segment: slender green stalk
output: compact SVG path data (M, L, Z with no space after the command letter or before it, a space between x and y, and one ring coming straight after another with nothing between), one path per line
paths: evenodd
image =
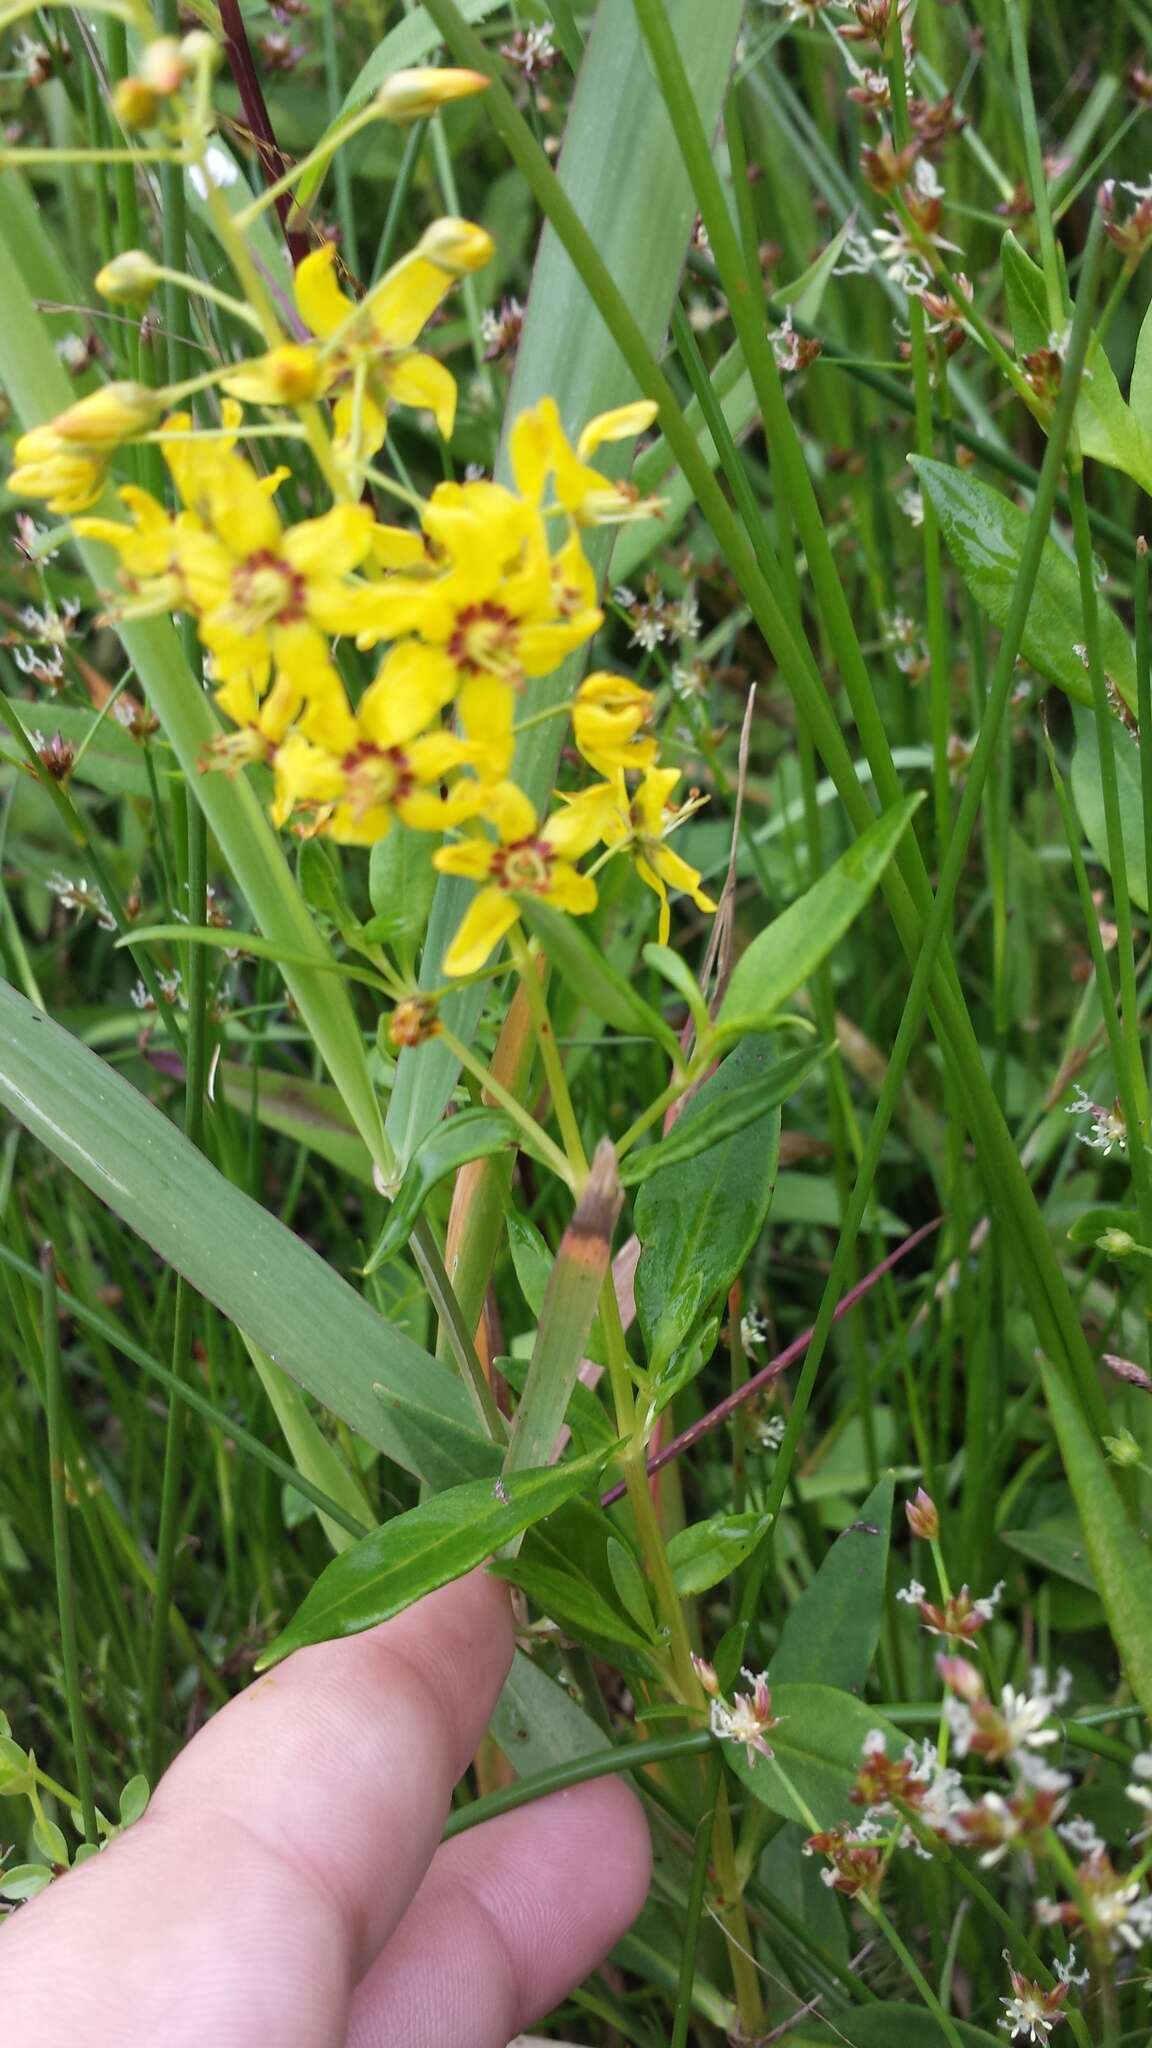
M955 2023L944 2010L936 1994L883 1909L876 1902L868 1902L868 1913L898 1958L934 2017L941 2032L952 2048L964 2048L963 2040Z
M1109 863L1117 928L1117 953L1125 1059L1125 1073L1116 1077L1125 1087L1137 1122L1130 1138L1130 1150L1134 1156L1147 1135L1148 1095L1140 1041L1140 1016L1136 984L1132 916L1115 755L1117 727L1109 702L1103 662L1091 538L1086 519L1082 469L1077 462L1071 473L1069 487L1089 678L1091 683Z
M593 1751L542 1772L518 1779L514 1784L454 1810L445 1823L442 1839L446 1841L492 1819L575 1785L608 1775L644 1769L673 1759L714 1750L714 1738L705 1731L676 1737L632 1743L615 1748Z
M690 1872L687 1902L681 1934L682 1952L675 2017L669 2048L688 2048L688 2030L691 2022L692 1998L698 1954L699 1932L707 1883L709 1859L711 1853L716 1802L720 1789L723 1767L722 1758L718 1749L710 1763L703 1811L698 1822Z
M98 1843L97 1815L94 1801L86 1717L83 1701L69 1535L65 1442L63 1369L60 1349L59 1310L54 1248L48 1243L41 1253L42 1327L53 1544L62 1664L76 1779L86 1842Z
M485 1432L493 1442L502 1443L506 1436L506 1425L474 1345L472 1334L463 1318L455 1293L448 1278L435 1234L426 1217L420 1217L413 1231L410 1247L446 1335L451 1350Z
M187 1410L182 1397L170 1400L167 1413L156 1552L156 1578L146 1684L146 1750L150 1780L155 1784L163 1764L163 1694L176 1553L179 1536ZM185 984L188 1008L184 1134L197 1147L203 1144L205 1095L210 1047L206 979L208 956L205 947L190 944L186 949ZM207 843L204 817L197 804L182 803L186 832L187 916L192 927L202 925L206 917ZM172 1334L172 1373L179 1380L188 1371L196 1296L182 1275L177 1275Z

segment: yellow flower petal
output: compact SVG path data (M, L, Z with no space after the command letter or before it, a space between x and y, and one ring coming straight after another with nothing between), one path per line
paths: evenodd
M355 303L340 289L335 277L336 250L334 244L326 243L303 259L295 270L294 291L296 305L302 319L314 334L326 338L336 331L355 310Z
M342 464L356 464L371 460L386 438L387 423L386 412L365 389L357 393L345 394L337 399L333 411L337 456Z
M336 506L321 516L295 525L285 533L280 553L295 572L306 579L316 578L331 581L347 575L364 560L370 548L374 517L370 506L345 504Z
M577 443L577 454L582 461L591 456L601 444L635 438L652 424L658 413L658 405L650 400L641 400L612 409L594 417L584 428Z
M411 530L384 524L376 524L371 532L370 557L380 568L396 570L422 566L426 560L426 550L422 535Z
M399 643L388 653L374 680L363 695L358 708L359 725L372 743L385 748L402 746L428 727L454 693L455 667L443 652L410 639Z
M511 781L502 781L488 791L485 804L485 815L495 827L503 843L509 845L534 836L537 830L537 814L529 798Z
M562 860L553 864L549 880L548 900L554 907L573 915L585 915L595 909L598 900L595 882Z
M513 424L509 441L510 462L518 491L534 506L542 501L546 481L554 466L557 449L563 440L558 410L553 399L546 396L533 407L520 413Z
M433 856L433 864L440 872L479 881L487 880L491 872L495 849L491 841L485 837L477 835L459 840L441 848Z
M512 896L496 888L487 888L482 890L470 906L444 958L443 971L453 977L468 975L482 968L499 942L519 918L518 906Z
M413 250L390 270L368 296L365 306L379 344L389 350L410 348L456 282L456 274Z
M222 380L222 388L232 396L247 403L269 406L294 405L305 403L321 395L330 380L331 372L322 364L315 348L297 344L286 344L242 366Z
M457 391L455 379L443 364L427 354L416 353L391 363L382 374L391 398L395 403L432 413L439 431L445 439L450 438L455 420Z

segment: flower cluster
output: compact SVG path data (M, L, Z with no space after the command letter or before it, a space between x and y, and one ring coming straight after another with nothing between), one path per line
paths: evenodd
M714 909L697 872L666 845L668 833L699 806L696 792L676 801L679 768L663 765L650 730L653 694L626 677L596 670L557 708L553 692L536 710L532 687L590 641L604 620L583 539L588 528L653 516L661 505L595 466L602 445L631 441L651 424L656 407L644 400L599 415L571 442L550 397L519 415L509 433L510 484L475 478L438 484L409 525L384 524L367 496L394 407L423 410L447 439L455 421L457 386L447 367L417 344L455 282L487 262L493 248L484 230L465 220L442 219L358 302L342 289L331 244L311 252L294 272L300 339L271 334L264 353L162 394L112 383L20 439L11 488L74 517L76 533L111 548L119 561L121 618L184 613L194 621L219 709L231 724L204 765L235 770L259 761L272 771L274 821L305 837L319 832L344 845L371 846L396 824L446 836L434 864L480 885L443 962L449 977L478 972L532 897L577 916L595 908L599 867L623 851L660 901L660 940L669 934L669 890L686 892L701 911ZM290 523L276 504L289 470L260 471L241 449L246 407L260 407L312 450L334 500L327 509ZM571 711L575 750L597 779L558 798L545 816L514 779L517 731L558 708ZM143 438L158 444L178 501L176 510L132 482L118 491L125 518L96 507L118 449ZM155 266L134 251L100 273L99 286L113 298L147 289ZM221 391L218 426L203 427L177 401L214 382ZM374 656L375 673L362 689L350 686L339 640Z

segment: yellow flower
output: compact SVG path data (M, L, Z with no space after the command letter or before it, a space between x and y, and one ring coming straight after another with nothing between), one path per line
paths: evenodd
M520 916L520 898L530 896L547 900L556 908L577 916L589 913L597 903L596 884L572 865L597 839L595 824L565 808L540 825L530 800L510 782L487 792L483 812L497 832L497 841L476 835L440 849L432 858L440 871L484 883L467 911L442 963L446 974L453 977L476 973Z
M15 465L9 477L9 488L15 496L44 499L49 510L67 515L83 511L100 496L112 456L122 443L149 428L159 412L155 395L139 384L113 381L73 404L55 418L21 435L14 446Z
M460 743L450 732L426 730L445 704L440 671L424 661L424 650L411 643L390 652L354 712L341 690L313 704L273 753L276 794L273 816L280 825L299 807L313 812L313 829L347 845L371 845L388 833L394 817L420 830L441 830L470 816L478 798L478 785L460 785L443 798L438 785L460 760Z
M574 740L583 757L605 777L617 769L644 768L655 764L657 744L652 736L638 741L636 736L652 713L653 694L625 678L605 672L591 673L578 688L573 709Z
M601 623L592 575L578 542L566 544L555 559L549 556L546 531L539 513L501 485L485 482L438 485L422 514L423 528L446 567L440 573L418 579L397 576L375 586L366 601L361 646L410 632L441 651L460 688L475 675L497 676L510 686L552 672L572 649L589 639Z
M584 427L574 450L565 435L555 401L547 396L518 418L511 433L510 454L518 488L534 503L540 504L549 474L553 478L557 502L577 525L621 523L655 515L664 508L662 499L644 497L628 482L617 482L589 466L588 459L600 445L632 439L652 424L658 409L652 401L638 401L597 416Z
M81 512L99 498L104 487L108 458L81 451L61 441L49 426L41 426L21 435L14 446L15 466L8 477L8 487L14 496L45 500L49 511L65 515Z
M355 380L355 389L338 397L334 414L339 452L351 463L369 458L383 442L389 406L399 404L430 411L446 439L453 430L456 402L456 382L443 364L413 346L421 331L459 277L481 267L491 257L493 244L484 231L471 223L448 218L432 224L414 250L394 266L359 303L345 294L336 281L336 249L330 242L308 255L296 269L294 287L297 310L319 342L311 345L287 345L239 367L223 380L224 390L246 402L270 406L299 403Z
M623 770L618 769L610 780L565 799L569 814L576 814L578 833L587 832L613 850L629 850L641 880L656 893L660 903L659 940L666 944L670 929L669 888L688 894L697 908L711 913L717 906L701 887L701 875L666 844L667 835L696 811L704 799L694 796L678 808L669 808L670 793L680 778L680 770L646 765L639 786L630 795Z

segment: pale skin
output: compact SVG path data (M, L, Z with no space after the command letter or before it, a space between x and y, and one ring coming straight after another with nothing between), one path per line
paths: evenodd
M452 1791L477 1747L510 1664L514 1640L505 1587L476 1573L370 1633L300 1652L223 1709L191 1742L160 1782L146 1817L93 1861L55 1884L0 1928L0 2009L3 2039L52 2048L378 2048L501 2048L565 1996L603 1957L641 1909L650 1875L648 1831L636 1798L616 1779L593 1782L498 1818L438 1846Z

